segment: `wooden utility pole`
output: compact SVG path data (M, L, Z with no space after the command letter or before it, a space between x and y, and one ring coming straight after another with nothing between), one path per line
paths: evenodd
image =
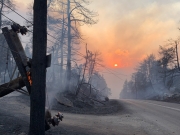
M17 33L12 30L10 30L6 27L4 28L2 28L3 33L9 47L13 56L19 71L26 86L29 93L30 93L31 89L31 87L27 78L27 72L25 68L27 65L27 58L24 50L20 40Z
M34 8L33 6L34 12L34 17L33 24L34 22L33 33L33 48L32 67L32 85L30 98L31 100L30 104L31 102L30 108L31 106L30 113L30 127L29 134L32 135L45 135L45 96L46 74L46 61L47 41L47 0L34 0Z

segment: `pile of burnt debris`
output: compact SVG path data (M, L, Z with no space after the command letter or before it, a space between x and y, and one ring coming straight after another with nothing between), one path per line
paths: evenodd
M118 101L114 100L109 100L108 98L104 98L104 100L96 100L89 97L85 97L79 96L78 97L73 94L67 93L62 93L60 94L56 94L58 95L54 98L52 108L54 110L58 110L62 112L67 112L81 114L110 114L118 112L121 108L120 104Z
M52 110L56 110L64 113L64 112L82 114L94 114L98 115L105 114L111 114L116 113L122 110L123 110L122 107L121 103L116 100L113 100L106 97L104 98L94 98L91 96L88 97L80 95L76 95L68 92L64 92L51 95L51 92L48 92L48 97L46 101L47 107ZM26 104L26 106L30 106L30 101L29 96L26 96L22 94L22 95L14 97L13 98L17 101ZM9 98L11 98L10 96Z
M163 99L163 101L175 103L180 103L180 94L173 94L169 96L168 96Z
M155 96L152 98L150 99L153 100L162 101L174 103L179 103L180 105L180 93L170 94L164 93L164 95L162 96L158 96L160 95Z

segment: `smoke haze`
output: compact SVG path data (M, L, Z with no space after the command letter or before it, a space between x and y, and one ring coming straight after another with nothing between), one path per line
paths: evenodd
M81 31L84 36L85 40L81 47L81 52L84 53L84 44L87 43L90 50L99 50L101 51L104 63L105 66L115 71L116 75L118 74L119 78L116 76L108 73L102 73L107 81L108 84L112 91L112 98L118 98L124 80L128 79L139 61L143 60L146 56L150 54L155 52L157 55L157 52L159 45L163 45L169 38L176 38L179 36L179 32L177 28L179 27L180 2L177 0L160 0L156 1L152 0L140 0L136 1L130 0L93 0L90 5L90 9L98 12L99 16L98 18L99 22L95 25L89 27L85 26L81 27ZM19 5L26 5L33 0L25 0L27 1L18 0ZM19 8L21 13L27 9ZM110 72L105 69L103 69L103 72ZM118 67L114 67L114 64L118 64ZM123 73L127 76L121 75L119 75Z

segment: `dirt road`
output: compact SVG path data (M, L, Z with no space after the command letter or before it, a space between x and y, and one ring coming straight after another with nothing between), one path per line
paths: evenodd
M48 135L107 135L179 135L180 131L179 125L180 125L180 104L174 104L161 102L149 101L124 100L118 101L124 104L125 108L119 112L114 114L104 115L88 115L80 114L64 113L65 118L58 127L53 127L45 134ZM0 99L0 135L17 135L25 133L27 134L28 130L29 122L29 107L24 101L19 98L15 97L8 97ZM53 110L52 113L56 113L58 111Z
M180 104L153 101L133 100L120 100L119 102L123 103L126 109L121 112L117 113L113 115L99 116L90 115L66 114L66 118L65 121L60 125L63 129L63 131L67 131L66 134L73 135L129 135L179 135L180 133L180 127L179 129L180 121ZM57 128L52 130L64 134L64 132L62 132ZM53 131L50 132L53 134Z

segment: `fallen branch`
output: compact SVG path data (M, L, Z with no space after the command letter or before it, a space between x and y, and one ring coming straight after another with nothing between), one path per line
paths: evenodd
M20 89L25 86L24 82L22 78L23 77L19 77L7 83L0 85L0 97L3 97L9 94L17 89Z

